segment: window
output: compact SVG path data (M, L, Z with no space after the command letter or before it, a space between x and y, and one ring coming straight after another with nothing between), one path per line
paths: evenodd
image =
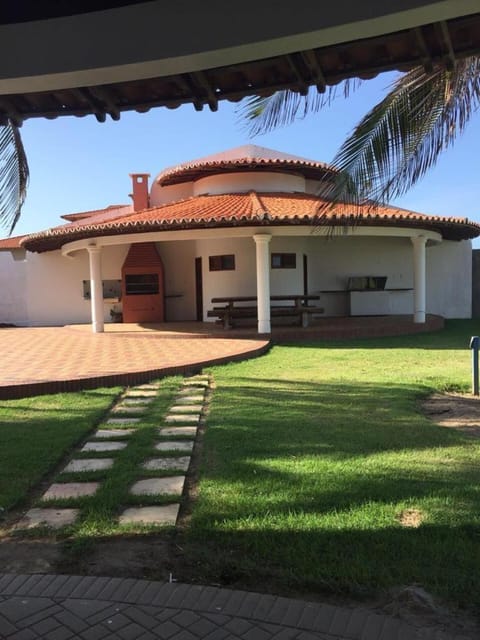
M217 256L209 256L209 270L212 271L235 270L235 255L221 255Z
M271 269L296 269L296 253L271 253Z
M155 295L159 293L159 281L158 274L155 273L151 274L125 275L125 283L126 295Z

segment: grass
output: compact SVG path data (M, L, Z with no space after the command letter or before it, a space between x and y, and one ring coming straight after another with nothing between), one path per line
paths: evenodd
M460 604L480 603L480 464L480 441L435 425L422 415L419 401L434 390L468 390L470 378L469 337L480 332L477 322L449 322L445 331L429 335L275 347L263 358L211 369L216 385L202 448L200 491L188 529L176 540L185 550L185 578L275 591L367 595L392 586L419 583L432 592ZM81 454L76 447L102 422L120 390L107 389L0 402L0 505L6 509L30 505L32 489L48 476L53 481L100 480L102 484L95 496L73 501L55 501L54 505L81 507L80 518L64 532L73 553L82 554L96 538L134 532L151 533L156 527L118 525L118 514L125 506L156 500L129 495L128 489L135 480L167 473L142 471L140 464L151 456L158 428L180 384L180 378L165 379L125 450L106 454L116 460L112 469L84 474L59 474L67 457L95 457L93 453ZM405 510L415 510L422 520L418 528L406 528L400 521ZM172 499L159 497L159 503Z
M432 592L459 604L480 603L480 464L480 441L435 425L422 415L418 402L434 390L468 390L470 373L469 337L480 330L478 322L449 322L445 331L433 334L372 340L274 347L264 358L210 369L217 383L205 436L199 498L194 510L186 546L188 564L197 579L268 589L343 593L366 595L392 586L419 583ZM399 519L405 509L417 509L423 521L418 528L404 528Z
M120 390L113 388L73 393L57 394L17 400L0 400L0 505L4 511L25 505L29 493L42 479L46 474L56 467L69 450L82 440L88 433L106 414Z

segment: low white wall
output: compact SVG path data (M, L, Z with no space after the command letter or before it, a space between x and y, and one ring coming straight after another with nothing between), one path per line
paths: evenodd
M440 315L446 318L470 318L472 310L472 249L470 241L445 241L438 245L427 248L427 312Z

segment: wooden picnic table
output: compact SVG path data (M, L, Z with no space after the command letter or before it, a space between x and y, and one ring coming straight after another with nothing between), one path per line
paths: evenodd
M224 304L225 306L219 307L215 307L207 312L208 317L217 317L222 320L225 329L233 327L232 320L240 318L250 318L257 317L257 296L228 296L226 297L215 297L211 299L213 304ZM298 317L300 324L305 327L308 326L309 316L314 313L324 313L322 308L308 306L309 301L315 301L320 299L320 295L289 294L285 295L270 295L270 303L282 302L286 304L281 305L271 304L271 313L272 317L285 316L291 316ZM250 305L244 303L255 303Z

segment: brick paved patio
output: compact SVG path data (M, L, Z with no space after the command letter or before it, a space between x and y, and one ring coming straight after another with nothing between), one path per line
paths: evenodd
M277 343L288 342L386 336L437 330L443 328L443 319L437 316L428 316L425 325L414 324L410 316L388 316L372 318L321 318L307 328L281 326L273 327L271 336L259 336L254 326L227 331L212 323L164 323L160 325L107 324L105 333L93 334L89 325L76 325L61 327L29 328L0 328L0 349L2 366L0 373L0 399L12 398L47 393L117 385L124 386L133 385L166 375L197 373L205 366L258 356L269 348L270 340Z
M92 640L225 640L230 639L253 640L453 640L453 637L434 629L417 629L397 619L360 608L347 608L268 595L206 586L152 582L144 580L47 575L0 575L0 638L7 640L69 639Z
M0 399L12 398L38 394L117 385L133 385L166 375L195 373L207 365L254 357L266 351L269 344L268 340L259 338L255 334L240 338L209 333L205 331L192 331L188 325L169 330L164 325L162 331L133 325L130 330L124 325L108 325L111 331L94 335L87 326L32 328L0 328L0 351L2 364L0 374Z

